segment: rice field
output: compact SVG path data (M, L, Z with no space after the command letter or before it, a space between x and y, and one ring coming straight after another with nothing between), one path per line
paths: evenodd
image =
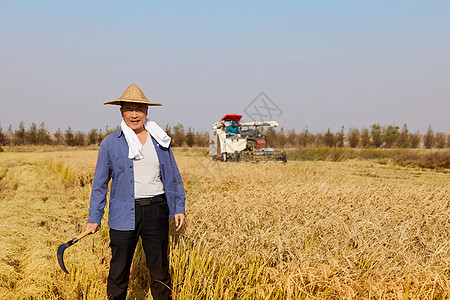
M341 162L326 162L290 161L285 165L278 163L229 163L213 162L200 151L174 150L184 182L187 195L187 225L181 233L170 232L170 257L174 299L450 299L450 172L397 166L388 163L380 164L373 160L349 160ZM56 248L82 231L88 216L89 195L97 154L95 150L43 152L0 152L0 237L0 299L106 299L106 282L110 258L108 230L105 220L101 230L66 250L65 262L70 274L61 271L56 260ZM132 270L128 299L152 299L148 289L148 278L142 248L138 247Z

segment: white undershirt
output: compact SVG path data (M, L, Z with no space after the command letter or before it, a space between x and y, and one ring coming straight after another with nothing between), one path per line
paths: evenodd
M163 186L161 179L159 162L155 148L150 136L148 133L147 139L143 147L143 154L144 158L139 160L133 159L134 175L135 198L153 197L164 193Z

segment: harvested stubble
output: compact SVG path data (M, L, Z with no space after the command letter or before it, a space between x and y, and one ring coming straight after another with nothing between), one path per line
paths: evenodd
M181 152L175 152L188 195L187 210L188 223L182 235L172 233L170 255L175 297L179 299L281 299L328 298L352 299L369 298L394 299L417 298L448 298L450 294L449 265L449 231L450 193L449 174L382 165L367 161L325 162L290 162L286 165L275 163L217 163L202 157L188 156ZM105 297L105 286L109 257L107 229L103 226L101 232L79 243L66 254L71 275L65 276L50 258L39 260L41 269L38 282L45 282L46 289L25 290L21 289L35 279L30 272L24 274L22 268L5 273L5 259L0 266L2 276L0 293L18 298L75 298L100 299ZM59 195L71 193L72 197L63 206L53 198L45 202L54 206L39 209L41 213L37 218L42 218L57 237L40 230L33 233L52 247L72 237L70 233L81 229L86 217L90 185L80 186L80 178L91 178L95 164L95 153L66 152L46 154L52 161L46 169L41 166L39 176L57 172L49 180L56 183L51 187L53 192L61 191ZM131 299L145 297L147 285L141 249L138 249L130 291ZM2 189L1 195L3 203L9 194L19 195L12 187L23 179L10 177L7 172L0 184L7 178L8 188ZM34 265L36 259L31 255L30 244L26 243L19 250L25 255L18 255L19 267L24 262ZM16 215L2 226L2 236L12 245L18 242L5 229L11 223L19 222ZM65 168L74 174L72 184L58 174L66 174ZM52 253L53 249L46 249L44 244L38 251ZM28 163L32 166L43 160L36 158ZM71 214L73 218L71 222L60 222ZM39 190L39 197L46 196L46 191ZM4 167L12 173L19 169ZM22 232L20 236L27 238L28 233Z

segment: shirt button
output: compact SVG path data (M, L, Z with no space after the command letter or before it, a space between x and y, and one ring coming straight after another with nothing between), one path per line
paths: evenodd
M129 167L132 168L132 166Z

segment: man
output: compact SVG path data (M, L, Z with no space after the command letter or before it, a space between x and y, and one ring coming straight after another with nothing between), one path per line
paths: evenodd
M141 237L151 279L151 292L154 299L171 299L171 282L168 270L168 260L167 253L168 245L169 217L174 219L177 232L185 223L185 193L181 177L170 146L170 137L155 123L147 119L147 106L158 106L162 104L150 102L136 84L131 84L119 99L109 101L104 104L119 105L123 120L119 130L109 135L102 141L100 146L91 195L89 213L86 229L91 229L94 234L100 227L106 201L109 180L112 179L110 190L109 210L110 244L112 255L107 283L108 299L126 299L131 263L138 239Z
M235 136L239 134L240 132L239 127L238 127L236 122L232 120L231 125L229 125L226 129L226 134L229 134L229 136Z

